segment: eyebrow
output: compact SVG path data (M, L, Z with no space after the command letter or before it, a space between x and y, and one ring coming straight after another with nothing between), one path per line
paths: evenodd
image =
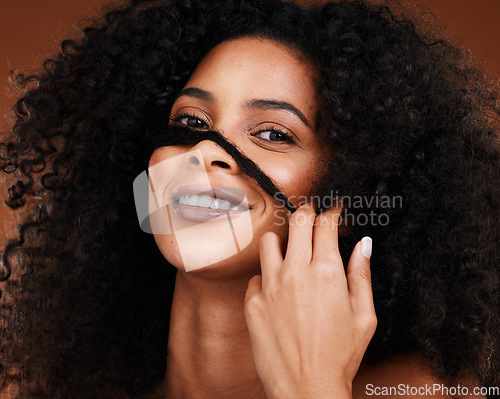
M190 87L182 90L177 97L178 98L182 96L187 96L192 97L206 101L214 102L214 98L213 94L207 91L198 88Z
M284 110L290 112L294 114L308 127L310 127L310 125L303 113L291 104L283 101L254 99L250 101L245 105L249 108L264 110Z
M291 104L283 101L259 99L254 99L247 102L245 106L252 109L267 110L284 110L292 113L296 116L308 127L310 127L309 122L301 111ZM212 93L195 87L189 87L182 90L177 97L186 96L196 98L205 101L213 102L215 100Z

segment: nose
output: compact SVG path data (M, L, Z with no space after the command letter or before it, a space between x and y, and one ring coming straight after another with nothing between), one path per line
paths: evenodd
M195 145L191 150L199 150L203 159L202 160L198 159L198 155L194 154L190 156L189 163L193 165L198 165L203 161L207 172L214 171L222 171L229 174L236 174L240 173L240 169L235 161L224 149L214 142L210 140L204 140Z

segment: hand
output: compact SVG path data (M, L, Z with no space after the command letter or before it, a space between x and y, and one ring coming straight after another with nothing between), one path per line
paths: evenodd
M371 239L365 239L363 251L365 256L361 253L361 241L354 249L349 262L346 277L338 247L338 222L340 210L329 210L316 218L312 205L304 205L291 216L287 250L284 260L278 236L270 232L263 235L260 242L260 255L262 275L253 277L249 283L245 300L245 311L256 367L269 399L292 399L351 398L352 383L367 347L375 331L377 322L373 302L370 274Z

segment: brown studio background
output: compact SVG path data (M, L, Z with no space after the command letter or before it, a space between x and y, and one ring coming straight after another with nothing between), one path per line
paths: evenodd
M67 37L77 37L76 23L83 18L98 14L100 9L110 0L0 0L0 125L3 132L9 124L11 106L20 93L14 90L8 78L10 70L23 71L31 71L41 65L44 60L57 52L60 41ZM484 68L498 79L500 72L500 54L498 43L500 36L500 25L498 21L500 14L500 0L421 0L417 2L432 11L449 36L458 43L466 44L477 59L482 60ZM15 234L13 227L16 221L3 202L6 195L7 186L0 179L0 249L6 237L12 238ZM404 4L415 4L416 0L400 0Z

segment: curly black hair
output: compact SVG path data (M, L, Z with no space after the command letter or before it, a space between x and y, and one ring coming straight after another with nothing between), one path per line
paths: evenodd
M363 209L350 205L355 216L370 212L388 223L352 223L341 240L341 253L347 258L355 243L366 234L376 243L371 262L378 328L363 361L381 364L399 354L417 351L427 360L435 376L449 382L468 381L478 385L500 385L500 213L499 111L496 84L471 62L468 53L409 17L395 13L388 6L372 5L359 0L334 2L305 7L277 0L131 0L82 28L82 38L62 41L60 54L46 61L38 75L16 75L16 84L25 92L13 109L17 120L0 145L0 166L10 183L5 199L12 209L26 210L17 236L4 247L0 268L2 319L0 341L0 363L3 387L14 380L23 385L24 398L136 398L151 391L165 375L169 316L175 273L156 247L153 237L142 233L137 222L132 189L133 179L146 168L150 157L148 137L152 121L168 118L173 101L202 57L218 43L235 37L252 36L268 38L294 49L319 70L318 90L323 102L316 122L335 152L318 193L326 197L333 192L344 198L401 198L401 206L387 207L370 200Z

